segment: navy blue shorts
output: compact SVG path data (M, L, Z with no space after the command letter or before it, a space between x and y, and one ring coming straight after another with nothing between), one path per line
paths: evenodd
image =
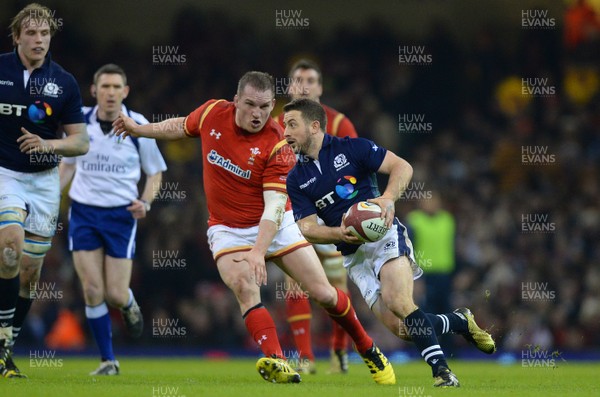
M112 257L132 259L135 251L135 238L137 226L137 222L125 206L106 208L87 205L72 201L69 213L69 229L68 234L70 251L78 251L82 250L89 251L104 248L106 254Z

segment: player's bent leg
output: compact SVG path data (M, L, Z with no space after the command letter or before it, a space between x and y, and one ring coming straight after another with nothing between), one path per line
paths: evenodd
M315 248L330 284L348 294L348 279L347 272L343 265L343 257L335 248L335 246L327 245L315 245ZM332 320L332 333L330 355L330 368L328 373L339 373L346 374L349 370L347 349L349 341L349 336L341 326L336 322Z
M286 312L287 320L290 326L295 344L298 352L297 356L300 360L299 365L294 369L301 373L316 373L315 357L312 348L310 327L312 314L310 302L308 298L296 281L286 274L284 286L288 287L285 296Z
M133 292L129 287L132 270L132 260L127 258L116 258L110 255L106 255L104 258L105 299L109 305L120 309L122 317L128 332L132 337L139 337L142 335L144 323L140 307L135 299Z
M104 302L105 293L104 288L103 261L104 257L104 250L101 248L93 250L81 250L73 251L73 259L75 269L82 286L85 304L88 306L96 306Z
M402 256L388 261L382 266L379 276L381 283L381 298L385 306L400 319L404 322L407 332L417 347L426 363L430 365L434 379L434 387L459 387L460 385L456 377L449 368L433 327L427 315L416 306L412 298L413 288L413 270L408 256Z
M24 231L23 226L26 215L25 211L20 208L5 207L0 210L0 330L0 377L24 377L13 363L11 350L13 337L13 323L19 291L19 271L24 242Z
M51 247L51 242L49 237L42 237L26 232L24 236L22 253L23 252L19 266L19 295L17 298L12 325L12 339L6 344L11 350L20 331L26 316L36 295L40 276L44 258L47 252ZM18 368L10 356L6 361L5 366L4 376L12 378L27 378Z
M73 259L75 268L83 289L84 299L86 305L85 312L88 323L95 341L100 353L101 361L100 366L89 374L92 375L115 375L119 373L119 365L115 358L112 343L112 327L108 307L105 301L104 268L104 251L102 247L94 250L79 250L73 251Z
M244 261L238 262L233 261L240 253L232 253L223 255L217 258L217 267L223 281L232 291L236 297L247 329L266 357L259 359L256 365L257 370L264 380L276 383L297 383L301 381L300 375L294 370L289 365L285 360L278 338L274 321L260 300L260 288L254 281L248 263Z
M334 320L340 324L351 336L358 351L369 368L374 381L379 384L395 384L396 381L394 371L386 357L380 351L366 332L359 321L347 295L340 290L333 287L328 283L322 267L319 263L317 255L312 247L303 247L286 254L274 262L298 282L318 304L322 306Z

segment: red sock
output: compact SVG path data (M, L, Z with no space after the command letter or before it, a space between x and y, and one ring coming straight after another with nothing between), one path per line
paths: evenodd
M274 355L280 358L284 358L283 353L278 338L274 322L268 311L260 304L247 311L244 315L245 323L246 327L254 340L259 346L266 357L270 357Z
M305 297L288 297L286 301L287 320L291 328L296 346L299 352L300 357L314 360L314 355L312 349L310 327L311 315L311 308L309 300Z
M343 327L353 340L359 353L363 354L372 347L373 341L366 332L359 321L348 297L344 292L337 288L338 300L335 307L326 309L330 317Z
M342 327L342 326L335 321L332 321L333 330L332 335L332 347L334 351L341 350L345 350L348 345L348 335L346 331Z

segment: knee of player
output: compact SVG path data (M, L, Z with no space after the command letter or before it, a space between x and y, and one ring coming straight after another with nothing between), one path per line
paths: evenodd
M337 291L331 285L327 284L321 284L307 288L308 297L312 299L320 305L324 307L331 307L335 306L337 297Z
M255 296L260 294L260 288L256 283L249 279L244 278L240 278L235 280L231 280L227 285L232 291L236 297L240 302L245 302Z
M397 316L402 319L403 319L415 310L416 306L412 298L403 294L394 292L382 292L382 298L385 306Z
M3 269L12 271L18 269L21 260L22 254L22 247L18 247L17 245L8 243L0 248L1 257L0 264Z
M106 302L111 306L120 308L126 306L128 302L129 297L128 290L115 287L111 287L107 286L105 298Z
M104 296L104 291L100 283L87 283L82 285L84 298L87 305L95 306L99 304L104 301L105 297Z

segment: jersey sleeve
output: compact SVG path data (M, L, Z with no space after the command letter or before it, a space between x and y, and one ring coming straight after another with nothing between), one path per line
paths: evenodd
M295 221L299 220L311 215L316 214L316 209L315 205L311 201L309 197L304 194L300 188L295 174L292 172L288 177L286 185L287 187L288 196L291 202Z
M346 137L355 138L359 137L353 124L347 117L340 113L340 115L343 117L337 126L337 132L336 136L342 138ZM335 123L335 118L334 121ZM335 129L335 124L334 127Z
M79 87L73 76L69 75L67 82L67 86L64 91L67 93L63 111L60 117L60 122L64 125L84 123L85 121L82 109L83 108Z
M184 130L186 134L191 137L199 137L201 134L201 130L205 119L216 104L224 100L217 100L213 99L208 101L189 114L185 119L184 124Z
M280 140L273 148L267 161L267 165L263 174L263 190L274 190L286 193L286 184L287 176L296 163L296 157L293 151L285 140Z
M353 139L347 138L349 144L349 148L348 152L353 156L354 161L362 168L371 172L377 172L384 160L387 150L384 148L377 146L373 141L362 138L357 138Z
M138 138L140 160L142 169L146 175L153 175L159 172L166 171L167 167L163 157L162 156L157 145L156 140L145 138Z

